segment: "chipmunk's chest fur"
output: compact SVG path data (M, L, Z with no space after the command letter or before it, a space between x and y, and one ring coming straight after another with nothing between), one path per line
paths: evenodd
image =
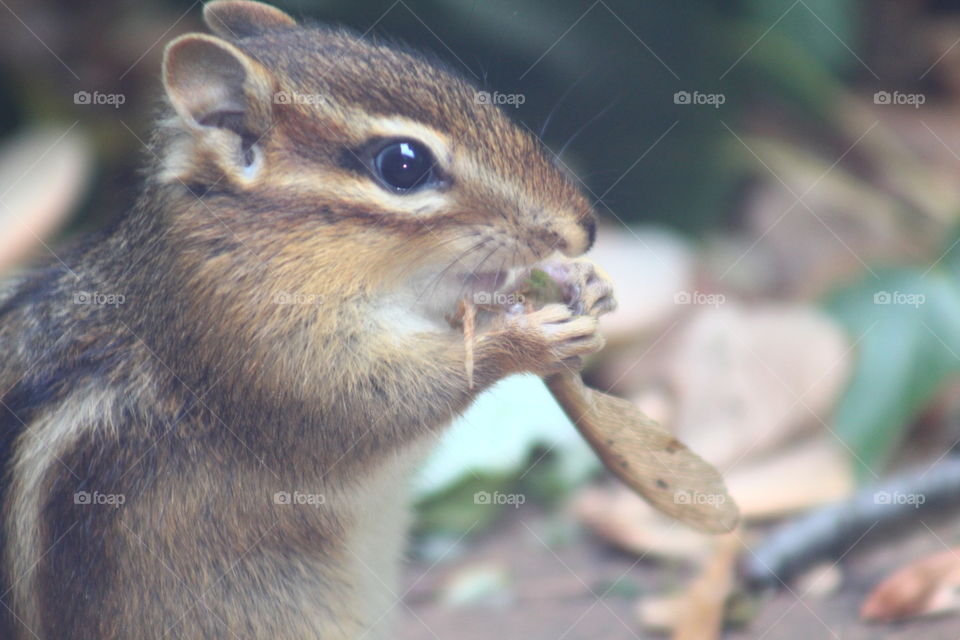
M251 344L207 343L196 336L227 324L227 317L189 319L188 330L169 331L160 311L143 315L156 324L147 326L132 306L124 309L71 308L71 314L57 314L74 285L65 277L33 286L31 298L8 308L0 344L5 432L20 434L9 444L8 483L5 489L5 601L40 638L57 638L67 626L83 637L113 637L111 629L170 628L174 637L218 638L226 626L243 637L270 638L377 638L399 596L395 579L409 519L406 488L412 471L433 440L429 433L450 418L442 403L428 401L431 387L415 380L422 364L402 354L391 341L368 343L349 331L330 341L339 348L323 352L324 335L304 342L310 355L260 351ZM393 302L382 319L377 306L361 313L372 322L407 322L415 334L426 320L404 316ZM298 358L314 366L283 368ZM157 605L143 608L138 598L153 598Z

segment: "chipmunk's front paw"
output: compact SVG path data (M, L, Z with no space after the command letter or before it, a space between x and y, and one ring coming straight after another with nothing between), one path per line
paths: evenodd
M598 323L596 317L589 315L577 315L565 304L550 304L538 310L524 313L507 313L503 327L492 335L502 347L503 356L508 360L504 366L508 373L521 372L530 372L543 376L579 370L582 366L582 357L599 351L604 345L604 340L598 333Z
M612 283L607 276L599 271L592 262L584 260L577 261L558 261L545 264L543 269L560 288L565 301L576 315L585 315L598 316L615 310L617 304L614 296Z

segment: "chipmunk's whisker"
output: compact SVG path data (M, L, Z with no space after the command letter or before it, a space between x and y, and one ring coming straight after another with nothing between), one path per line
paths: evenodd
M406 254L410 256L410 259L404 261L405 266L399 272L401 276L408 274L414 267L417 263L422 261L423 255L423 251L414 243L406 243ZM472 230L443 241L437 244L433 247L435 250L456 242L472 237L480 235L477 230ZM429 229L425 228L423 235L434 232ZM463 257L459 256L455 261Z
M492 239L488 237L477 243L457 256L445 267L428 283L417 297L416 302L420 301L425 293L433 288L449 271L453 267L471 254L487 245Z
M547 131L549 124L563 102L570 93L580 85L585 78L596 70L597 64L594 64L592 67L582 72L578 78L565 89L549 112L537 134L538 138L543 139Z
M555 157L560 158L571 143L575 141L588 127L603 116L613 107L619 102L619 98L615 99L600 111L588 120L572 134L556 153Z
M475 275L481 272L483 265L503 246L498 244L481 260L479 264L470 271L470 275ZM463 296L467 287L471 285L468 279L464 279L464 282L459 291L455 299L460 300Z

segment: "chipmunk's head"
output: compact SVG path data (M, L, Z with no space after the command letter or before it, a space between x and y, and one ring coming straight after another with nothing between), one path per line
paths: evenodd
M191 238L255 253L272 268L300 281L289 286L304 289L316 278L339 274L340 286L363 288L414 278L438 288L444 280L460 289L500 284L509 268L532 265L556 251L572 256L585 252L592 243L595 225L592 207L532 134L509 120L484 94L452 72L417 55L343 31L298 26L290 16L268 5L240 0L218 0L205 6L204 19L215 35L187 34L167 45L163 73L166 92L175 114L168 122L169 142L163 146L161 181L200 198L178 224Z

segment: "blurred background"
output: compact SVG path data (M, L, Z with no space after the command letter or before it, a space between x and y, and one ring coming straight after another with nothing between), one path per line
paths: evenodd
M952 452L960 433L960 2L925 0L397 0L294 0L275 3L298 18L348 25L369 37L399 39L446 59L534 132L576 173L604 221L593 257L615 280L622 308L604 321L610 346L587 366L586 381L596 388L630 399L722 470L745 518L741 529L727 536L707 537L673 523L611 480L537 379L512 378L491 391L459 422L418 479L418 521L395 613L402 638L914 638L956 638L960 625L960 465ZM102 226L131 206L159 89L159 66L164 43L184 32L201 30L200 4L185 0L72 2L67 0L0 0L0 270L9 271L79 233Z

